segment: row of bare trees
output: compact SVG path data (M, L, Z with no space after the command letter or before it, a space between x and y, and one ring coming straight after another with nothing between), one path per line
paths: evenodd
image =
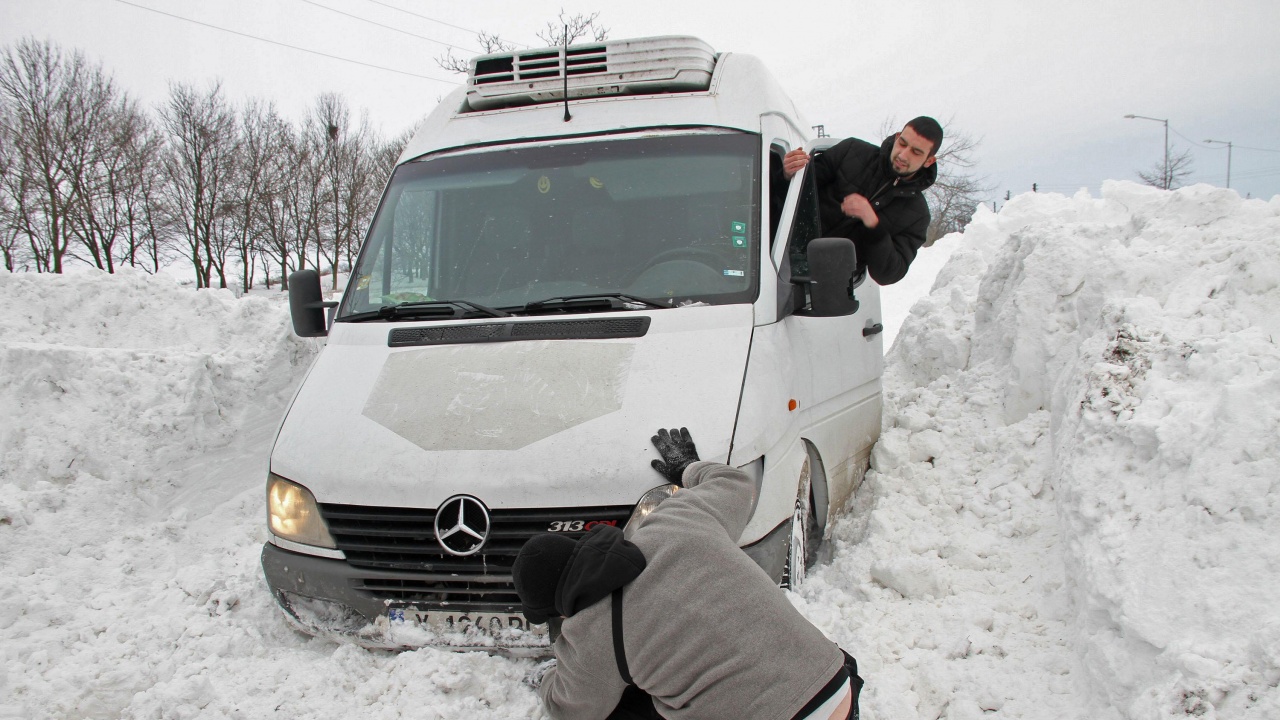
M259 274L270 288L273 276L285 281L290 271L309 266L329 271L335 282L339 268L349 267L385 182L409 133L384 140L336 94L320 95L301 123L284 119L272 103L254 100L234 104L216 81L202 88L174 82L165 101L150 111L119 87L109 73L77 51L65 51L54 43L27 38L0 51L0 257L6 270L61 273L70 262L86 263L111 273L125 264L152 273L173 262L189 262L200 287L253 287Z

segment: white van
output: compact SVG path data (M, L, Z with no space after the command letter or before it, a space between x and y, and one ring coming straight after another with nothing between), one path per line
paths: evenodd
M545 626L527 627L509 573L524 540L547 530L578 538L597 523L631 527L673 490L649 465L658 456L649 439L660 427L688 427L702 457L746 468L760 488L753 516L739 543L779 583L798 584L824 530L859 484L880 429L882 348L879 289L855 269L853 244L846 239L817 239L817 198L806 175L779 184L782 154L803 144L810 129L761 62L750 56L716 52L695 37L659 37L483 56L472 61L467 84L440 102L402 153L336 313L322 298L317 274L306 270L291 277L291 302L298 335L329 337L282 421L270 458L268 489L269 538L261 559L272 593L292 621L307 632L345 635L372 646L440 646L528 654L547 651Z

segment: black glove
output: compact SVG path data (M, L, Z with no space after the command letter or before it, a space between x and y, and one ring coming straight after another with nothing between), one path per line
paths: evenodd
M687 427L669 430L661 429L650 439L662 456L663 460L652 460L652 467L671 483L682 486L682 477L686 467L700 459Z

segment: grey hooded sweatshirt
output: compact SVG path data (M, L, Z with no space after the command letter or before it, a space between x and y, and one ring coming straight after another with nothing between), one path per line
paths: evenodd
M647 560L643 570L623 590L624 649L634 683L651 695L660 714L669 719L789 720L841 669L843 652L795 609L770 577L736 545L754 507L754 483L744 472L722 464L703 461L690 465L682 476L685 487L657 507L631 538ZM559 664L544 677L540 691L549 714L558 720L601 720L615 708L626 686L615 661L611 620L613 598L604 593L603 598L565 618L554 651ZM579 562L606 561L614 555L582 554Z

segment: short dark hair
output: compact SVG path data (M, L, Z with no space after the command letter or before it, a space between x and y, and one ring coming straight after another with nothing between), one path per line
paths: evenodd
M906 127L909 127L924 138L932 142L933 147L929 154L932 156L936 154L942 142L944 135L942 126L934 119L928 116L919 116L906 123Z

